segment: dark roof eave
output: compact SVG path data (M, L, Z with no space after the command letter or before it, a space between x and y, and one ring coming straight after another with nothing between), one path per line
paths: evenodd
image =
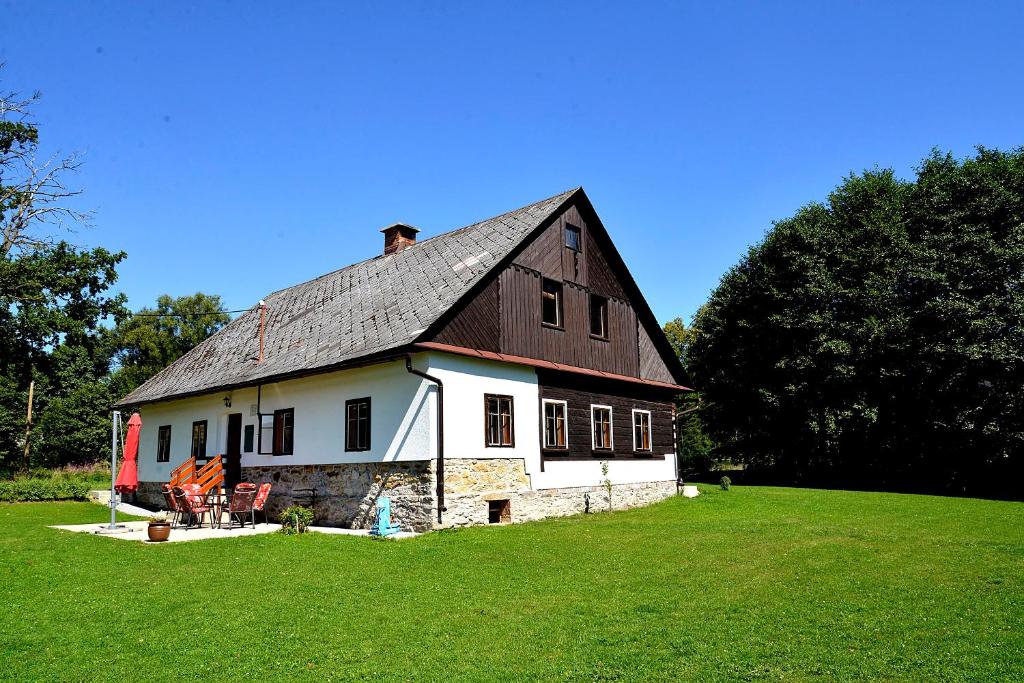
M475 358L521 365L559 372L589 376L597 378L642 385L671 391L678 393L695 391L690 388L681 385L629 376L597 370L568 365L556 362L464 347L435 342L420 342L413 345L417 349L443 352Z
M155 398L127 402L123 399L111 406L114 411L127 407L135 407L167 401L178 400L238 389L247 388L290 380L383 363L405 357L411 350L409 345L403 345L392 349L320 367L276 374L240 382L217 385L192 391L163 395Z

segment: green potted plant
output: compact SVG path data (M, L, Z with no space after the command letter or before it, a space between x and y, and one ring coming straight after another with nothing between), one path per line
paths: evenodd
M171 529L171 525L167 518L166 512L158 511L151 516L147 530L149 540L153 542L160 542L167 541L169 537Z

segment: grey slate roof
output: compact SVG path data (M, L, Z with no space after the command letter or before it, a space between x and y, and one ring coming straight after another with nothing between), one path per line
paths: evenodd
M376 257L265 296L266 310L264 361L258 364L259 306L243 314L119 401L118 407L207 392L327 368L401 347L413 342L578 189L571 190L539 202L420 242L397 253Z

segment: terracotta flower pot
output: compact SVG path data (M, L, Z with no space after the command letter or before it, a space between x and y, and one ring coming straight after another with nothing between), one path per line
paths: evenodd
M150 541L157 542L167 541L169 537L171 529L171 526L169 522L150 522L148 528L148 537Z

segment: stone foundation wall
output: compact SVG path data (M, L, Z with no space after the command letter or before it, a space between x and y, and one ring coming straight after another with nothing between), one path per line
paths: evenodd
M303 466L270 466L242 468L242 480L258 484L268 481L273 485L267 505L268 520L275 521L281 510L293 504L313 505L317 525L351 528L369 528L372 524L377 497L385 495L391 499L393 521L405 529L421 531L432 529L434 498L434 470L432 461L407 461L386 463L351 463Z
M267 504L268 520L275 521L280 511L293 504L310 505L311 497L318 525L352 528L370 528L377 498L383 494L391 499L393 520L406 530L425 531L436 528L436 460L389 463L352 463L305 466L284 465L242 468L242 480L258 484L269 481L273 486ZM443 527L457 527L489 523L489 503L493 500L509 500L512 523L608 509L607 491L601 486L532 490L523 459L505 458L482 459L445 459L445 506ZM647 505L676 494L676 485L673 480L630 484L617 484L612 486L612 507L617 510ZM164 508L160 482L140 482L136 500L143 505Z
M589 511L603 511L608 509L608 493L604 487L598 486L530 490L523 459L453 459L445 461L445 502L444 527L489 524L489 503L494 500L509 500L512 522L532 521L547 517L572 515ZM612 488L612 509L622 509L648 505L676 494L676 485L673 480L628 484L615 484Z
M167 482L146 482L140 481L136 492L133 499L131 494L121 496L123 501L135 504L140 504L144 506L157 508L162 510L166 508L165 500L160 486Z

